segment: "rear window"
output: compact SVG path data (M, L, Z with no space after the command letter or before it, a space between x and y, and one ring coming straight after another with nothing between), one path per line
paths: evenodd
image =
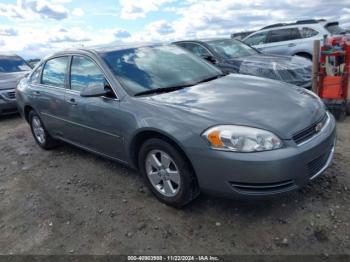
M300 31L301 35L303 38L307 38L312 37L318 35L318 32L315 30L311 28L307 27L303 27Z
M0 72L3 73L8 73L26 71L30 71L31 69L30 67L24 60L19 57L15 56L0 56Z
M60 58L55 58L47 61L44 68L42 75L42 84L57 87L64 88L65 86L66 71L67 69L68 57L58 57Z
M335 35L338 34L343 34L347 31L341 27L340 27L338 23L330 23L326 25L325 28L328 32Z
M271 30L269 33L268 42L271 43L275 42L288 41L298 39L302 38L301 37L298 28L285 28L287 29L283 29Z

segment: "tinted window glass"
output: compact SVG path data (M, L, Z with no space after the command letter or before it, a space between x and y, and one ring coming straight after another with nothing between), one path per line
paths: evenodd
M42 68L44 66L40 65L33 73L31 76L30 81L32 83L40 83L40 79Z
M55 58L47 61L44 68L42 76L42 84L54 86L64 88L64 87L66 72L67 67L68 57L58 57L60 58Z
M287 28L285 29L271 30L269 34L269 37L268 42L272 43L273 42L289 41L290 40L300 39L301 37L298 28Z
M268 32L261 32L253 35L244 40L244 42L251 46L258 45L266 43L267 33Z
M122 81L123 85L127 92L134 95L139 92L153 89L170 87L183 85L194 84L202 80L222 74L220 70L212 66L188 52L177 46L172 45L170 46L158 46L135 48L101 53L102 57L117 77Z
M31 69L30 67L24 60L17 56L0 56L0 72L3 73L8 73L24 71L30 71Z
M338 23L330 23L325 26L325 29L332 34L343 34L347 31L346 30L340 27Z
M95 64L95 63L88 59L80 56L74 56L73 59L71 69L71 90L81 91L86 88L90 86L104 86L105 80L104 76L100 70Z
M185 48L189 50L191 52L198 56L202 57L206 56L210 56L211 55L208 51L208 50L201 46L202 45L191 43L186 43Z
M255 50L247 45L240 42L236 40L230 39L227 39L223 40L219 40L211 41L207 42L212 49L221 56L225 58L232 58L246 56L252 55L258 53Z
M317 31L311 28L305 27L303 27L300 31L301 35L303 38L307 38L317 35L318 33Z

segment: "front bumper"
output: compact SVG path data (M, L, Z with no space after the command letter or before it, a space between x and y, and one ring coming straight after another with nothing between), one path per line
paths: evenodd
M15 95L15 91L14 89L10 89L8 90L0 90L0 115L5 115L17 113L17 105Z
M253 153L241 153L210 150L197 150L190 153L189 155L195 170L201 190L210 193L227 197L258 197L276 195L292 191L302 187L320 175L330 166L333 156L336 134L334 117L330 116L329 124L319 133L312 139L306 143L298 146L292 141L285 141L285 147L277 150Z

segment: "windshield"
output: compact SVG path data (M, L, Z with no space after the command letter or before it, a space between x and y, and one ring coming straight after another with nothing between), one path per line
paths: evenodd
M214 67L179 47L175 46L159 46L145 47L122 50L108 52L100 54L114 73L122 82L124 87L129 94L134 95L138 93L154 89L166 88L180 86L185 86L197 83L205 79L223 74L222 72Z
M253 55L257 53L257 51L247 45L242 43L239 41L232 39L226 39L222 40L218 40L212 41L207 42L212 49L221 56L228 59L233 58L245 56Z
M343 34L347 31L346 30L340 27L338 23L332 23L330 24L329 24L325 26L326 30L327 30L332 34L334 35L339 34Z
M3 73L10 73L14 72L27 71L31 70L31 69L27 63L22 59L19 57L14 56L12 57L6 56L8 57L1 57L0 55L0 72Z

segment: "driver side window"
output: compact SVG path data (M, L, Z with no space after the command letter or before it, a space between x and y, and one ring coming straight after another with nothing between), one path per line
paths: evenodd
M104 89L105 82L105 78L103 74L100 69L96 65L96 64L89 59L81 56L73 56L72 64L71 65L71 69L70 84L71 90L79 91L80 92L86 88L94 86L100 86Z

